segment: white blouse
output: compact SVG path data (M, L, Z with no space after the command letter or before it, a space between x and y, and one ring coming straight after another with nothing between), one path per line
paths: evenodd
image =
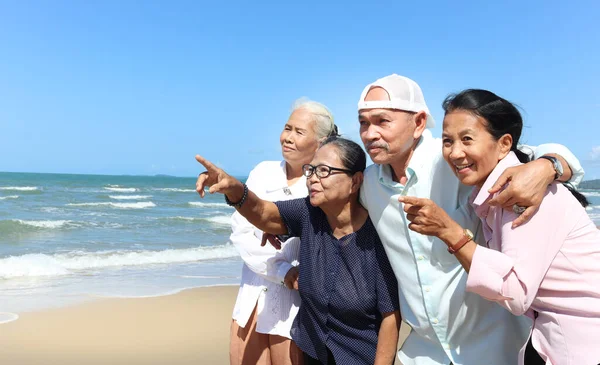
M232 233L230 237L231 242L237 249L244 262L240 286L232 317L240 327L245 327L256 305L257 311L257 332L282 336L291 339L290 330L300 304L300 298L297 291L288 289L283 285L283 279L290 268L296 265L299 252L299 238L291 238L282 244L282 250L277 250L268 243L263 247L260 246L262 235L262 231L256 228L237 212L232 215ZM257 165L250 173L246 183L249 189L262 199L272 201L287 200L306 197L308 193L305 177L301 177L294 185L288 187L284 161L265 161Z

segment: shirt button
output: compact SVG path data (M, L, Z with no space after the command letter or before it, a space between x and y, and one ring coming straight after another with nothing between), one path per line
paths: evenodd
M420 255L416 258L420 261L424 260L424 256L422 255Z
M426 293L427 292L430 292L431 290L431 289L429 286L425 288Z
M432 323L437 324L439 323L439 320L437 318L433 318L432 321Z
M443 345L444 349L449 350L450 348L451 347L447 344L445 344Z
M266 292L268 291L268 288L264 288L263 291Z

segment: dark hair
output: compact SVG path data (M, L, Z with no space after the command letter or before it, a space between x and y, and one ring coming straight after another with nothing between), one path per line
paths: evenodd
M521 115L516 107L510 102L487 90L475 89L468 89L456 94L452 94L447 97L442 104L445 114L458 110L462 110L470 112L486 120L486 129L496 140L500 139L503 135L507 134L511 135L513 142L511 149L522 163L530 162L530 158L527 154L521 151L517 148L523 127L523 123Z
M529 155L517 149L523 126L522 116L515 105L503 98L489 91L480 89L468 89L456 94L451 94L444 100L442 104L445 114L458 110L462 110L470 112L486 120L486 129L496 140L500 139L503 135L507 134L511 135L513 142L511 150L523 164L530 161ZM585 208L589 203L585 196L568 184L563 184Z
M339 157L342 162L344 168L352 171L352 173L361 172L366 168L366 155L363 149L357 143L345 138L334 136L330 136L321 143L320 147L330 144L334 145L337 148Z
M341 136L339 134L337 125L333 124L333 127L329 134L327 135L328 139L330 137L337 137Z

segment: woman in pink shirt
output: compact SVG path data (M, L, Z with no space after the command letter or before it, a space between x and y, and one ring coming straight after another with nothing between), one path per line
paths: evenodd
M582 195L558 182L551 183L537 213L525 224L513 229L512 224L524 208L514 205L512 210L489 205L488 201L496 195L489 192L497 178L508 168L528 161L528 157L517 149L523 124L520 113L510 102L488 91L482 90L466 90L446 99L443 104L445 115L443 126L443 155L461 182L474 187L470 203L480 220L484 238L480 246L474 242L472 233L463 229L430 200L411 197L400 198L411 224L409 228L417 232L438 237L446 244L468 273L467 289L501 305L516 315L528 315L534 320L531 343L546 364L563 365L596 365L600 363L600 232L588 216L583 205L588 202ZM533 363L525 354L525 343L518 364ZM561 168L555 167L559 177ZM550 156L549 163L555 163Z

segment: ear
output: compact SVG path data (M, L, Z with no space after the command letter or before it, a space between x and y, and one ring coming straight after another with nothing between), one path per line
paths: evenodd
M362 184L363 180L364 177L363 172L358 172L353 175L352 180L351 193L357 193Z
M499 148L499 153L498 160L500 160L507 156L509 152L510 152L513 145L513 139L511 135L509 134L505 134L497 141Z
M415 129L413 134L413 138L415 139L419 139L424 131L426 127L427 119L427 114L425 111L421 111L412 116L413 120L413 123L415 123Z

